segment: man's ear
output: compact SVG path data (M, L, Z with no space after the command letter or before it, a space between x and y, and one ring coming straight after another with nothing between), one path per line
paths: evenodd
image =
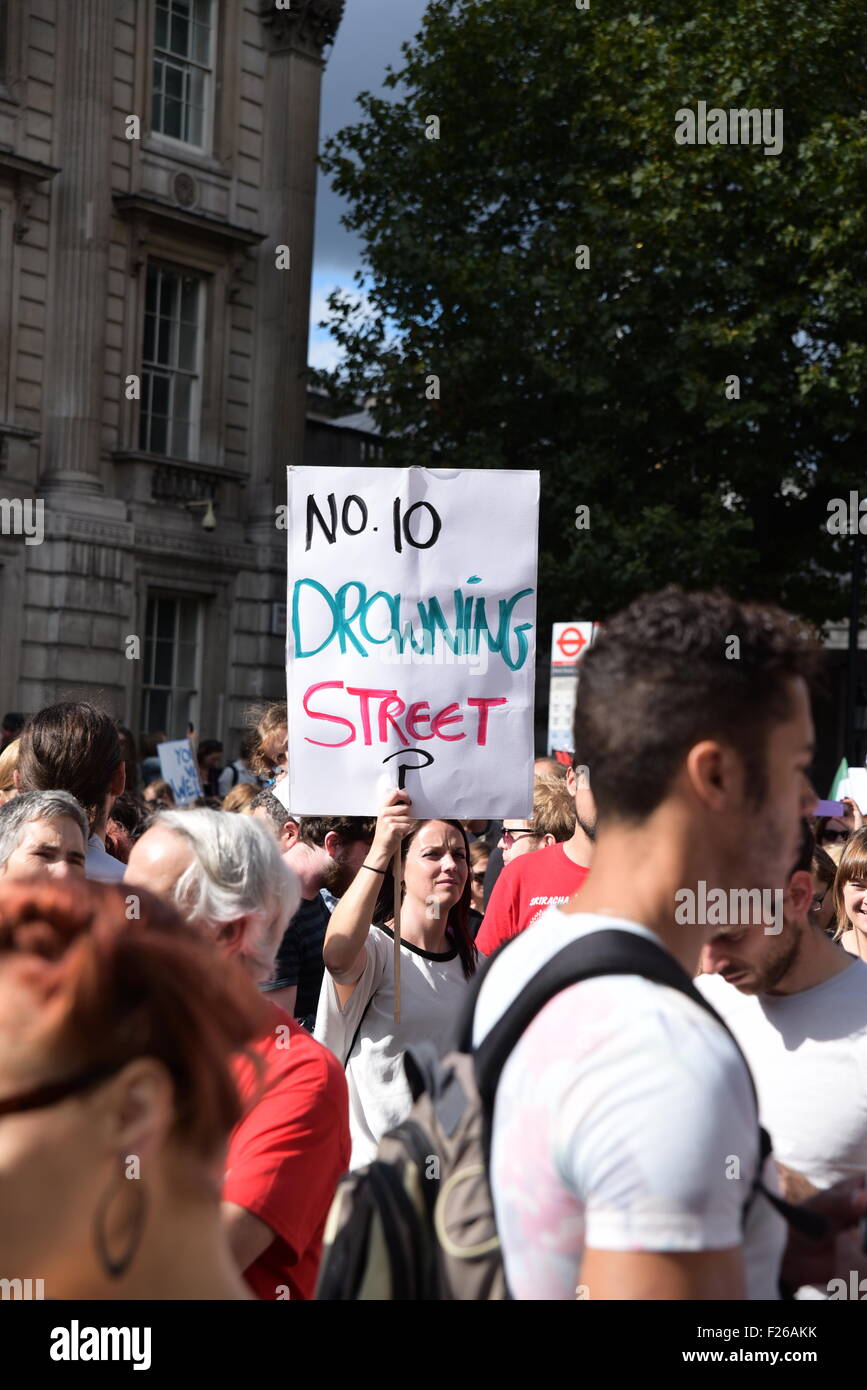
M298 822L289 817L284 823L279 834L279 843L281 852L285 853L289 849L297 842L300 828Z
M333 831L329 831L326 835L323 844L324 849L330 858L337 858L339 854L342 844L339 834Z
M810 908L814 894L812 878L810 872L806 870L798 870L790 876L787 887L785 897L791 915L800 918L806 918Z
M21 779L20 774L17 768L13 772L13 782L15 787L17 791L21 792Z
M574 798L577 788L577 778L574 770L571 766L567 769L566 776L566 787L570 796Z
M733 750L713 740L704 740L690 747L682 772L691 791L709 809L718 811L741 804L746 791L744 769Z
M122 760L115 769L110 784L110 793L115 799L122 794L125 788L126 776L126 765Z
M541 841L540 848L547 848L557 843L555 836L551 833L547 833L541 837Z

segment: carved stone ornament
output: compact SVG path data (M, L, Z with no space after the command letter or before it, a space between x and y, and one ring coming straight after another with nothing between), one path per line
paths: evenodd
M188 172L177 172L173 180L173 193L176 202L183 208L191 208L198 202L198 186L195 179Z
M343 16L345 0L283 0L289 8L278 8L277 0L261 0L260 19L270 34L273 47L277 49L293 48L315 57L321 57L322 50L333 42Z

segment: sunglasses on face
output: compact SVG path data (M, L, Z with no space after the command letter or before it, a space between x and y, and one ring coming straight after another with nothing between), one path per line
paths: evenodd
M485 871L480 872L474 872L472 875L472 882L477 885L483 885L485 881Z
M829 830L825 829L822 838L822 845L829 844L833 845L846 842L850 836L849 830Z
M825 892L820 896L815 896L813 897L809 911L815 913L820 912L825 898L829 890L827 886Z
M537 833L532 830L517 830L513 831L504 829L502 833L502 841L507 848L511 847L517 839L527 836L535 837Z

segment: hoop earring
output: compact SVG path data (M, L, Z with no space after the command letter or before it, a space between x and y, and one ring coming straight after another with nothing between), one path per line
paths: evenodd
M144 1227L147 1208L147 1194L139 1179L127 1179L121 1171L101 1198L94 1215L94 1237L97 1256L107 1275L114 1279L120 1278L128 1269L138 1251ZM114 1199L132 1181L136 1190L130 1234L125 1249L116 1257L109 1252L106 1230L109 1209Z

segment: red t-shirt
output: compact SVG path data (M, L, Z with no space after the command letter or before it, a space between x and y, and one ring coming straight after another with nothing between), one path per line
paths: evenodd
M272 1025L252 1046L262 1065L261 1080L250 1058L236 1057L233 1067L239 1094L250 1109L231 1133L222 1196L260 1218L275 1232L275 1240L243 1274L248 1284L260 1299L286 1298L280 1286L288 1287L290 1299L309 1299L313 1296L320 1258L324 1226L339 1178L348 1170L351 1152L347 1085L340 1061L278 1006L271 1004Z
M587 876L587 868L575 864L567 856L561 842L540 850L525 853L504 867L494 886L476 940L476 946L482 955L489 956L503 942L519 934L551 905L565 903L578 891Z

